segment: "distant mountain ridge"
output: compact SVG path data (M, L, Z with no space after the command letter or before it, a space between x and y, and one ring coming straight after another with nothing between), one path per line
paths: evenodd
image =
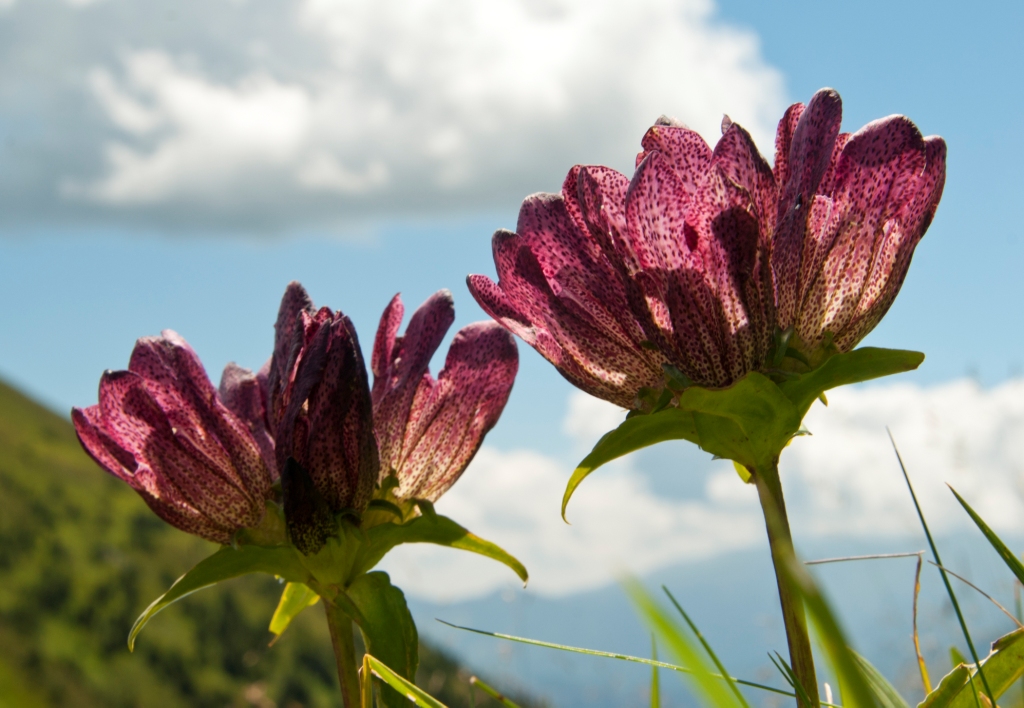
M213 545L172 528L156 517L128 486L102 472L81 450L70 423L0 381L0 708L117 708L238 707L323 708L340 705L329 635L318 607L302 614L271 649L267 625L281 591L277 582L268 576L249 576L195 594L162 613L141 635L134 654L127 652L126 635L137 615L181 574L214 549ZM452 708L469 705L468 672L448 656L427 646L422 648L419 682ZM477 706L497 705L478 691Z

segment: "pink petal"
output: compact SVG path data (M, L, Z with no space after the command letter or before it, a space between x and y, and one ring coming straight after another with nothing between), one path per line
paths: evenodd
M299 350L303 342L303 329L300 317L302 313L312 314L315 310L312 302L305 290L298 282L292 281L287 287L281 302L275 327L275 341L271 366L267 376L268 404L268 421L275 427L283 413L284 404L283 397L286 388L289 384Z
M511 336L496 323L474 323L461 330L453 340L445 365L436 382L425 376L418 391L409 417L410 425L405 437L404 454L399 466L401 485L398 493L401 498L424 498L435 501L458 479L479 448L485 435L496 423L507 401L518 367L518 358L515 343Z
M394 348L396 337L404 315L404 307L399 294L395 294L382 315L376 335L371 360L371 369L374 376L374 381L372 394L375 404L383 394L387 380L387 375L392 363L392 352Z

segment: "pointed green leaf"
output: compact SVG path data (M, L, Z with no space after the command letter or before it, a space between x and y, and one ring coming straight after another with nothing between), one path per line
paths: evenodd
M652 665L652 671L650 695L650 702L651 708L660 708L660 691L659 670L657 665ZM655 635L652 633L651 637L652 653L652 660L656 662L658 660L657 643Z
M910 708L905 700L885 677L866 659L857 653L852 651L854 657L859 664L869 687L874 694L880 708Z
M1003 694L1024 674L1024 629L1018 629L994 641L990 654L982 662L984 673L997 700ZM971 664L961 663L942 679L938 687L919 704L918 708L973 708L976 704L975 696L970 684L970 676L977 676L977 669Z
M963 655L955 645L949 647L949 652L951 667L955 668L963 663L965 665L970 663Z
M918 352L868 347L864 347L845 353L833 355L815 370L779 384L780 388L796 406L802 416L823 392L839 386L861 382L916 369L924 360L924 354Z
M720 677L710 670L701 652L685 632L654 600L639 584L634 581L626 584L626 589L644 620L663 640L681 663L691 669L695 693L706 705L718 708L743 708L741 704Z
M635 416L627 419L615 429L604 435L574 471L563 494L562 511L563 520L568 502L577 487L592 472L603 465L629 453L660 442L683 439L699 444L699 439L692 411L670 408L653 414Z
M319 595L302 582L288 582L285 587L269 626L269 631L279 637L287 628L295 617L303 610L319 601Z
M198 564L175 582L169 590L152 602L136 621L129 634L128 643L129 649L133 650L136 637L152 617L171 604L193 592L228 579L251 573L266 573L279 576L291 581L306 581L310 575L303 566L296 551L290 546L267 547L255 546L243 546L236 548L225 546Z
M473 552L497 560L512 569L525 584L528 579L527 570L518 560L495 544L476 536L447 517L436 514L432 516L423 515L401 525L386 523L375 526L367 530L368 541L360 550L355 562L353 576L357 576L370 570L395 546L405 543L430 543Z
M1001 540L995 533L960 495L951 486L950 489L992 546L1019 581L1024 584L1024 565L1017 557Z
M413 704L421 708L447 708L444 704L438 701L417 686L394 671L381 661L370 654L366 654L364 660L366 665L387 684L397 691Z
M407 606L403 592L391 584L387 573L376 571L358 577L345 591L348 598L358 610L357 621L364 638L367 652L376 657L405 679L414 681L418 662L419 640L416 626ZM389 689L382 692L383 701L388 707L401 708L408 704L404 696Z

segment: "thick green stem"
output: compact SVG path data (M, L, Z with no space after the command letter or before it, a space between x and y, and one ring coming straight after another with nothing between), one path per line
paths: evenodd
M352 620L333 603L325 600L324 605L337 664L337 668L344 708L360 708L360 689L355 652L355 646Z
M777 462L755 471L754 477L765 518L789 648L790 662L797 679L810 702L810 706L804 706L802 698L798 696L798 705L804 708L818 708L819 702L815 671L803 603L801 598L788 579L788 573L780 566L793 556L792 539L777 464Z

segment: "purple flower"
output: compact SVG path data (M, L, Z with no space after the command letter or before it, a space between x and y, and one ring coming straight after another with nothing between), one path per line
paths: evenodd
M415 311L403 336L396 336L405 309L397 294L382 315L371 362L374 375L373 398L375 428L380 449L382 478L394 472L400 485L393 491L399 500L417 498L435 501L458 479L479 448L486 433L496 424L509 396L519 363L516 345L511 335L494 322L478 322L461 329L453 339L444 367L435 381L428 371L429 362L454 319L452 296L446 289L434 294Z
M349 318L326 307L317 310L301 285L295 282L288 285L279 309L273 356L257 375L230 363L225 369L220 387L222 399L248 424L265 457L273 460L273 467L280 475L291 458L302 467L332 513L347 509L360 513L370 501L379 470L378 450L373 431L372 408L366 371L355 330Z
M902 285L915 248L930 224L944 189L946 146L941 137L924 137L908 118L896 115L871 122L853 134L839 133L842 108L839 95L829 88L817 92L808 105L796 104L790 107L778 126L774 178L779 193L772 259L780 328L793 328L799 344L809 356L832 343L838 351L850 351L883 318Z
M468 279L470 290L486 311L553 363L566 378L587 392L629 409L638 406L637 396L644 388L664 388L666 365L699 386L723 387L762 365L772 343L775 321L768 256L770 231L763 229L764 213L771 208L769 192L743 189L732 179L736 163L756 151L747 133L733 124L713 151L696 132L663 119L647 132L632 180L606 167L578 166L571 170L559 195L539 194L527 198L520 211L517 232L497 231L492 242L499 283L475 274ZM755 163L756 179L772 179L768 165Z
M245 424L223 404L195 353L179 335L168 330L159 337L142 338L136 343L127 371L107 371L100 381L98 405L71 411L80 443L99 465L132 486L159 517L181 529L219 543L228 543L238 529L257 526L263 518L272 483L271 474L258 443Z
M933 217L944 183L945 144L940 137L924 138L909 120L899 115L873 122L854 135L838 134L841 111L839 96L827 88L817 93L809 106L793 105L780 123L775 168L770 167L744 129L725 118L722 137L713 150L692 130L663 118L645 134L632 180L606 167L578 166L571 169L560 194L536 194L523 201L516 233L500 230L492 238L498 283L478 274L469 276L469 288L486 312L548 359L574 386L626 408L650 408L652 392L662 389L662 399L681 386L727 387L750 371L767 369L777 333L795 330L791 345L820 362L830 351L848 351L876 325L897 295L914 249Z

